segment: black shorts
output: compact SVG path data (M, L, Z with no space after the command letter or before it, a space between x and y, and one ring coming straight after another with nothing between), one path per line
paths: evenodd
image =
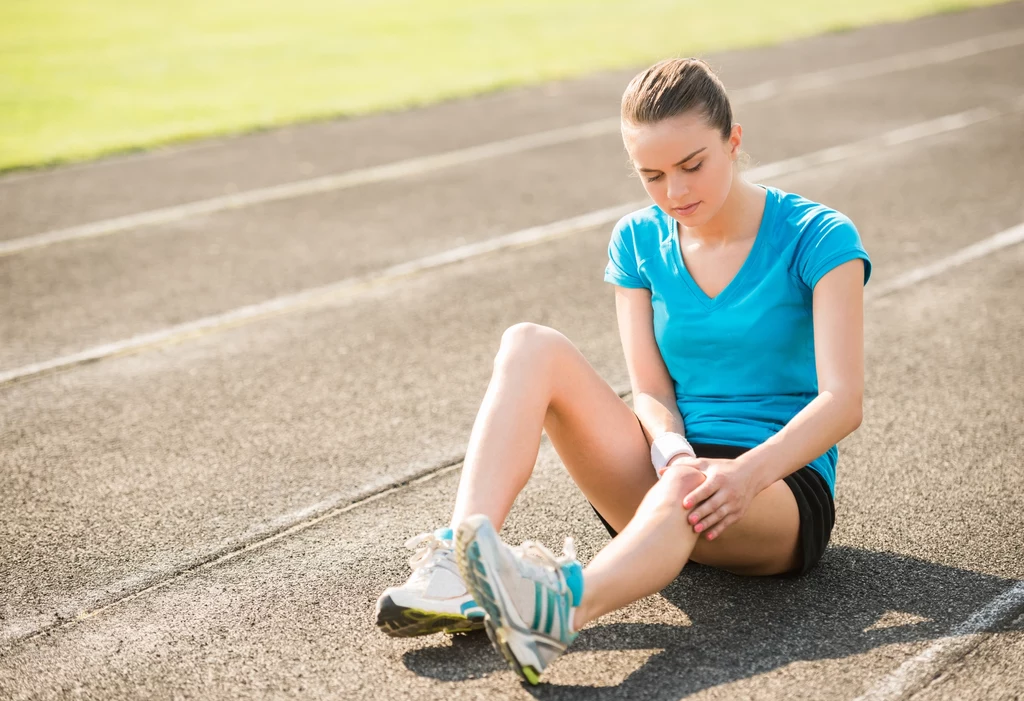
M834 500L827 484L818 472L806 465L783 479L794 494L799 509L800 531L799 543L800 551L800 566L786 575L797 576L806 573L816 565L827 547L835 520ZM699 457L713 459L734 459L749 449L733 446L695 443L691 445ZM597 510L591 506L613 539L617 533Z

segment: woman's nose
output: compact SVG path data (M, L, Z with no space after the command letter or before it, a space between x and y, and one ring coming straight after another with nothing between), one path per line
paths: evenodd
M667 193L668 198L674 201L678 200L688 194L689 190L686 179L680 175L674 175L668 178Z

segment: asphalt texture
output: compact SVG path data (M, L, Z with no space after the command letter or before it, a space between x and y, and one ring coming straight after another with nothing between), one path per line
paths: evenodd
M503 329L525 319L564 331L614 388L628 388L609 286L600 281L610 227L597 227L533 246L507 249L364 289L332 302L0 387L0 593L0 697L7 698L634 698L856 698L1024 579L1024 307L1024 247L1018 244L867 302L865 424L840 446L836 531L822 564L801 580L753 579L689 567L665 591L592 623L536 689L523 688L481 635L392 640L373 628L372 606L380 590L407 577L405 538L446 522L468 436ZM381 183L218 213L0 256L0 371L106 343L643 197L614 133ZM0 177L0 239L6 240L238 191L387 163L614 116L629 71L498 93L416 111L304 126L83 165ZM870 291L1024 221L1024 111L1008 109L999 117L765 181L836 207L856 221L875 265ZM1024 45L755 101L737 108L754 162L770 163L978 107L1005 107L1024 94ZM708 57L733 89L1024 27L1024 3L1011 4ZM502 533L510 542L536 538L556 548L572 534L585 562L608 540L604 531L545 443L535 474ZM1009 611L969 652L946 662L914 693L921 699L1024 698L1024 627L1019 611Z

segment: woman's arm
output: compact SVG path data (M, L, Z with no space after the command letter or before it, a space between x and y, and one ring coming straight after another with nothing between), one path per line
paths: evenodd
M650 289L615 287L616 309L619 331L632 389L634 410L642 425L649 443L660 435L670 432L684 434L683 421L676 402L675 389L655 340Z
M776 435L736 460L752 469L756 493L811 462L856 429L861 424L864 387L864 351L863 312L864 263L858 259L841 264L822 277L814 288L812 301L815 353L819 392L817 397L802 410Z

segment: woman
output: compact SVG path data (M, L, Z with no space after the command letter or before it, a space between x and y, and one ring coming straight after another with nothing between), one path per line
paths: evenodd
M405 586L388 589L378 602L378 625L393 636L469 630L485 625L496 647L523 678L532 684L590 620L665 588L689 560L745 575L799 575L814 567L827 545L834 520L836 443L860 426L863 389L863 291L871 266L854 225L842 214L793 194L748 183L740 173L742 135L722 84L702 60L677 58L656 64L632 79L622 99L622 134L626 150L655 205L622 218L613 231L605 280L615 285L618 324L633 393L632 409L607 385L566 338L554 330L530 324L515 325L504 334L492 378L472 432L450 527L412 539L414 574ZM496 534L534 468L542 428L613 538L584 569L568 545L561 558L532 541L512 550Z

